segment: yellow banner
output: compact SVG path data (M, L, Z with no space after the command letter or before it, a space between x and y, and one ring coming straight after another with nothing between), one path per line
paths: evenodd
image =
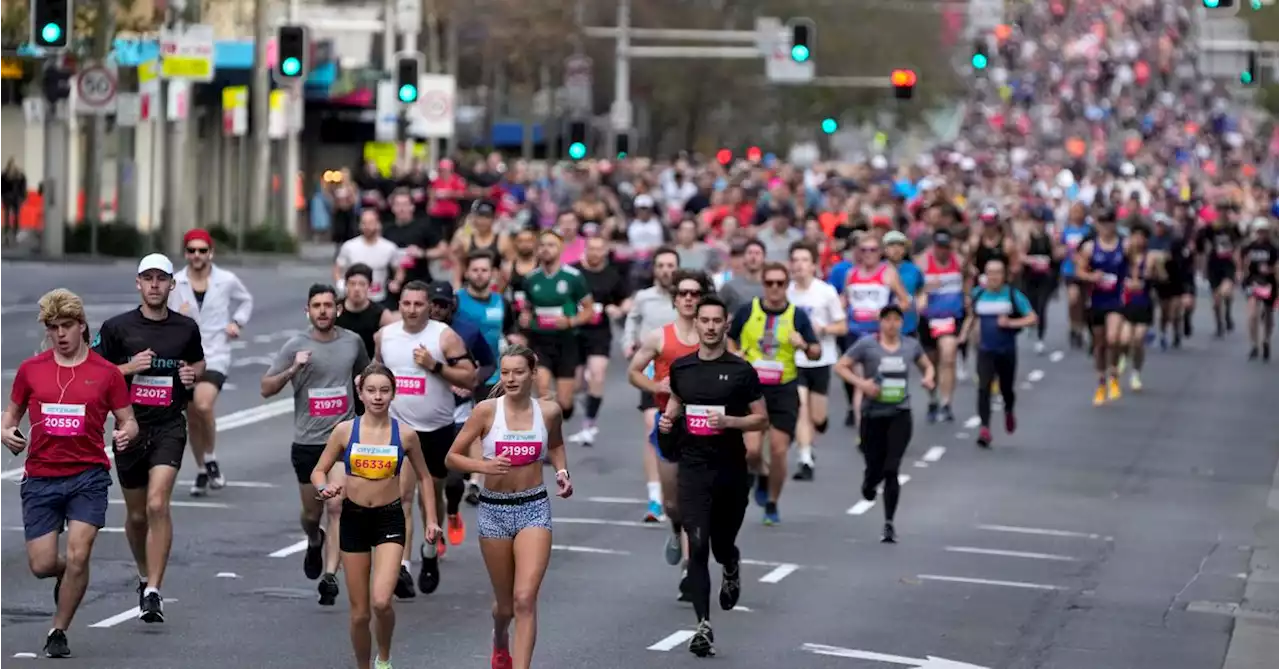
M201 81L210 80L213 76L214 64L211 58L200 56L165 56L161 62L161 75L167 79L187 79Z
M156 60L141 63L138 67L138 79L140 84L145 84L156 79L157 75L156 68Z
M248 86L233 86L222 89L222 105L224 110L233 110L247 106Z
M380 174L385 177L391 176L398 152L396 142L368 142L364 144L363 157L365 161L374 163L377 167ZM427 157L427 147L425 143L413 143L412 156L425 162Z

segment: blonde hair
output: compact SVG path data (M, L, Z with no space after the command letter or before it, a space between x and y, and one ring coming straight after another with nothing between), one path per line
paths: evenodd
M87 323L83 302L79 296L66 289L60 288L50 291L41 297L38 303L39 311L38 321L46 325L55 321L69 319L83 323Z
M499 365L501 364L501 360L507 357L518 357L524 359L528 365L532 373L536 375L538 359L536 353L530 348L520 345L515 345L506 349L499 357ZM492 399L502 396L505 392L503 384L499 382L492 389L486 399Z

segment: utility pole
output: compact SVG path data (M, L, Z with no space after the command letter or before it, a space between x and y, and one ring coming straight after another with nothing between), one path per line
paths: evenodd
M456 78L458 74L458 63L459 59L458 48L458 21L456 9L445 22L445 29L444 44L446 73ZM438 158L443 158L453 153L454 136L442 140L442 153Z
M615 58L615 96L610 112L610 131L607 144L611 149L616 143L616 135L629 131L632 123L632 111L630 97L630 91L631 25L631 0L618 0L616 23L617 24Z
M254 0L254 47L255 51L253 79L250 92L251 106L252 168L250 172L250 203L247 221L241 221L236 250L243 250L244 238L248 229L266 223L271 176L270 171L271 146L268 131L270 80L267 62L268 22L267 0Z
M425 12L424 12L427 42L427 49L428 69L433 74L440 74L444 72L442 60L440 21L438 4L436 0L425 0ZM441 152L444 141L440 138L430 138L428 146L428 164L437 164L442 157ZM417 44L416 40L408 43L412 46Z
M95 114L89 124L85 149L84 186L85 207L83 216L90 226L90 254L96 255L98 248L98 229L101 217L103 151L105 142L106 126L106 115ZM109 0L99 0L96 9L98 15L91 50L93 62L105 66L111 45L111 38L114 31L114 4Z
M58 74L64 63L62 53L44 61L46 89L44 127L44 179L42 183L44 196L44 215L42 240L42 254L45 258L58 259L65 256L66 195L69 191L67 181L67 167L69 126L66 117L70 112L70 99L49 96L51 89L48 83L51 77L64 77L66 73Z
M161 250L166 253L177 253L181 246L181 240L188 222L182 211L186 206L187 199L182 191L184 186L186 121L181 119L169 122L167 116L168 107L172 104L171 98L179 95L186 96L186 113L190 113L190 86L186 81L164 80L164 102L159 120L161 130L164 134L163 202L162 213L164 236ZM182 35L186 28L187 0L175 0L169 4L168 28L174 35Z
M299 194L299 188L305 189L305 183L300 184L297 176L300 169L299 142L300 127L305 121L304 79L298 78L287 90L285 166L283 171L281 191L283 195L282 212L282 225L291 236L297 237L299 233L298 209L295 205ZM288 24L297 25L300 20L299 0L289 0L288 9ZM306 61L311 62L310 53ZM295 124L295 119L301 121Z
M138 189L137 184L138 180L135 157L136 143L136 127L117 124L115 130L118 139L117 160L116 196L117 202L116 221L137 226L139 222ZM134 98L139 91L138 68L133 66L119 66L117 74L117 100L121 99L122 93Z

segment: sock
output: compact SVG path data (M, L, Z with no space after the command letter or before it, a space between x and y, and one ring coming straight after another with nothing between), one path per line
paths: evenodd
M563 422L567 422L571 420L573 416L575 407L573 403L567 408L562 408Z
M649 502L655 502L660 504L662 501L662 491L660 482L649 482L646 484Z
M140 585L141 583L144 587L146 586L148 582L148 578L145 576L139 576L138 580L139 580Z
M401 564L403 568L407 570L412 568L411 561L407 560L402 560Z
M205 456L205 461L207 467L211 463L216 463L217 461L216 455L212 451Z
M589 395L586 404L586 419L594 424L600 410L603 398Z
M829 420L825 419L820 423L815 422L814 427L815 431L819 434L825 434L827 430Z
M148 596L152 594L158 594L158 589L156 588L148 586L144 588L144 596Z
M803 464L813 467L812 446L800 445L798 451L799 461Z

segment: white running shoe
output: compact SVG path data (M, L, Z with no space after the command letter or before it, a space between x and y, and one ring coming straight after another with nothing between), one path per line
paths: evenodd
M569 443L580 443L584 445L592 445L599 429L595 427L585 427L568 438Z

